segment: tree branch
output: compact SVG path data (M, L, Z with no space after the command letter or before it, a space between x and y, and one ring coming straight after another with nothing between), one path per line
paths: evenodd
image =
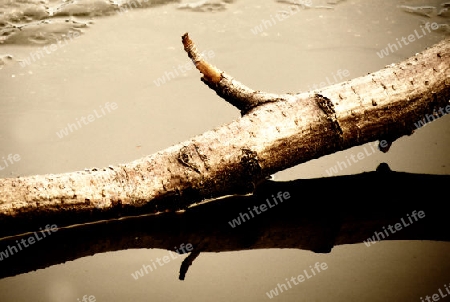
M268 102L272 102L294 100L291 94L280 95L264 92L256 91L235 80L229 75L203 60L199 54L195 45L186 32L182 37L182 41L184 48L188 55L193 61L197 69L203 74L202 81L228 102L240 110L242 115L247 114L251 109Z
M100 253L128 249L155 248L173 251L182 244L192 244L194 250L181 264L179 278L184 279L189 266L196 257L208 252L216 252L277 248L290 248L325 253L330 252L334 246L361 243L374 236L375 232L382 233L399 222L403 228L379 240L429 240L450 241L448 212L442 210L442 201L447 199L445 190L450 180L450 175L426 175L394 172L381 168L374 172L368 172L356 175L279 182L265 181L259 185L252 196L233 196L193 207L182 213L150 214L66 227L62 227L63 222L41 218L33 221L34 228L25 227L32 232L0 239L0 252L8 251L8 246L17 246L17 242L33 237L33 232L48 224L58 224L58 230L45 238L19 251L0 261L0 278L11 276ZM248 209L265 203L279 192L289 192L290 198L244 222L233 228L229 223L241 213L248 213ZM1 227L2 236L18 233L20 224L11 224L9 228ZM425 217L411 223L407 217L415 211L424 211ZM346 193L345 198L337 200L336 193ZM178 278L175 270L172 277ZM137 268L130 268L130 274Z
M97 170L88 170L70 173L0 179L0 221L28 221L38 217L61 218L69 224L147 212L179 211L205 199L232 194L252 192L257 184L268 175L316 158L368 142L384 139L391 142L401 136L411 134L415 128L414 123L422 119L425 114L431 114L449 105L450 93L450 39L445 40L405 61L368 75L318 90L305 93L280 95L255 92L236 81L200 58L188 36L184 34L183 41L188 54L202 73L204 82L242 111L243 115L240 119L195 137L190 140L129 163Z

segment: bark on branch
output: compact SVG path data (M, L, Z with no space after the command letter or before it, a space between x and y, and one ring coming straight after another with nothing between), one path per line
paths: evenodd
M442 200L448 199L445 189L450 181L450 175L422 175L379 170L357 175L278 182L267 181L258 186L254 194L250 196L234 196L194 207L183 213L152 214L60 228L49 236L5 258L0 263L0 278L7 277L92 255L105 252L129 249L156 248L173 251L182 244L191 244L195 248L181 265L179 278L183 280L190 264L195 265L195 257L202 253L277 248L286 248L308 250L315 252L328 253L336 245L361 243L374 236L378 231L380 240L429 240L450 241L448 212L442 209ZM289 192L290 198L244 222L233 228L229 223L241 213L248 213L248 209L268 202L279 192ZM17 243L35 236L33 232L54 221L38 220L36 228L27 233L0 240L0 252L9 251L8 247L17 247ZM408 218L414 212L424 211L425 217L411 223ZM389 227L399 223L403 229L388 232ZM336 200L337 193L350 192L355 194L346 194L344 199ZM178 271L173 270L173 278L178 278ZM360 201L364 195L364 204ZM3 233L9 231L2 228ZM137 267L127 273L132 273Z
M383 139L391 142L402 136L411 134L415 128L414 124L426 114L431 114L449 105L450 93L450 39L445 40L405 61L366 76L311 92L279 95L260 92L246 87L198 57L194 45L187 35L183 35L183 42L187 52L203 75L203 81L229 102L241 110L243 116L237 120L154 154L128 163L97 170L89 170L62 174L0 179L0 222L27 220L37 217L58 217L70 223L79 223L93 219L108 218L146 212L158 212L182 210L205 199L231 194L252 192L256 184L270 174L325 155L369 142Z

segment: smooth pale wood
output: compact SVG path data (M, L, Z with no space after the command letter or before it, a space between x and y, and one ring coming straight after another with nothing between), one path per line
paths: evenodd
M390 141L413 132L415 122L438 109L449 105L450 93L450 44L448 39L407 60L366 76L311 92L297 94L269 95L255 107L245 108L242 118L159 152L128 163L95 171L91 170L60 174L0 179L0 220L15 218L31 219L37 216L66 215L73 218L80 214L125 215L134 211L158 212L180 210L205 199L230 194L251 192L256 184L270 174L325 155L376 140L385 139ZM239 83L223 73L220 78L215 72L206 82L222 95L227 94L220 88L230 84L229 91L239 91ZM203 72L209 69L202 64Z

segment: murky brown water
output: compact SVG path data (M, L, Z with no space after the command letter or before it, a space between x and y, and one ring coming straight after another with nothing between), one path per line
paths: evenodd
M325 82L331 84L363 75L404 59L450 35L448 6L444 1L295 1L304 5L289 6L289 1L240 0L236 1L142 1L126 11L119 4L108 1L69 1L64 5L57 1L24 1L19 3L2 0L0 4L0 100L0 164L11 154L13 159L0 169L0 177L66 172L127 162L162 149L239 117L239 112L221 99L201 82L197 70L178 68L190 62L181 45L181 34L188 32L209 61L252 88L273 92L306 91ZM266 292L318 261L327 263L329 269L305 283L294 287L278 297L278 301L419 301L422 293L432 294L450 282L450 244L435 242L384 242L370 248L360 244L335 247L331 253L325 255L296 250L269 250L201 255L189 272L188 278L182 282L176 279L181 258L172 261L156 272L135 280L130 275L151 259L168 254L166 250L128 250L96 255L34 272L0 280L0 301L81 301L84 295L93 295L97 301L261 301L268 298ZM406 137L397 140L386 154L376 151L359 162L344 169L336 168L336 163L371 146L361 146L308 162L275 175L276 180L327 177L333 166L337 169L333 176L372 171L383 161L394 170L416 173L450 174L450 117L446 116ZM423 35L417 40L394 51L386 47L416 30ZM438 23L438 29L422 34L427 23ZM94 120L82 123L91 113Z

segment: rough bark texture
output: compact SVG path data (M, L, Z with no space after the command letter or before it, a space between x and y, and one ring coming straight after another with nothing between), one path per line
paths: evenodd
M193 61L204 75L203 81L222 95L233 100L245 100L234 92L244 91L247 96L254 94L259 101L237 106L244 114L240 119L200 135L190 140L129 163L97 170L91 170L62 174L0 179L0 221L25 221L40 217L63 217L69 223L148 212L177 211L208 198L231 194L252 192L256 184L270 174L316 158L358 145L381 139L391 141L413 132L415 122L443 107L449 106L450 92L450 44L448 39L405 61L360 78L307 93L278 95L254 92L217 69L202 61Z
M266 181L257 187L254 196L234 196L190 208L183 213L152 214L67 227L63 227L55 220L37 219L34 231L56 223L60 228L49 236L0 261L0 277L7 277L91 255L111 251L141 248L156 248L174 251L174 247L190 243L195 248L181 265L179 278L183 279L189 266L199 253L214 252L277 248L292 248L327 253L337 245L360 243L374 236L374 232L382 233L397 223L402 224L402 229L390 234L383 240L431 240L450 241L450 222L447 211L442 209L442 200L448 200L446 190L450 176L425 175L391 172L384 169L357 175L279 182ZM274 206L233 228L228 224L242 213L248 213L248 209L267 203L268 198ZM35 236L31 233L0 239L0 252L8 251L8 246L17 246L17 242ZM289 192L290 198L275 206L271 198L279 192ZM423 211L426 216L412 223L406 218L414 212ZM14 234L17 230L1 228L2 236L6 233ZM173 278L178 278L178 272L173 271ZM140 267L130 268L130 274Z

